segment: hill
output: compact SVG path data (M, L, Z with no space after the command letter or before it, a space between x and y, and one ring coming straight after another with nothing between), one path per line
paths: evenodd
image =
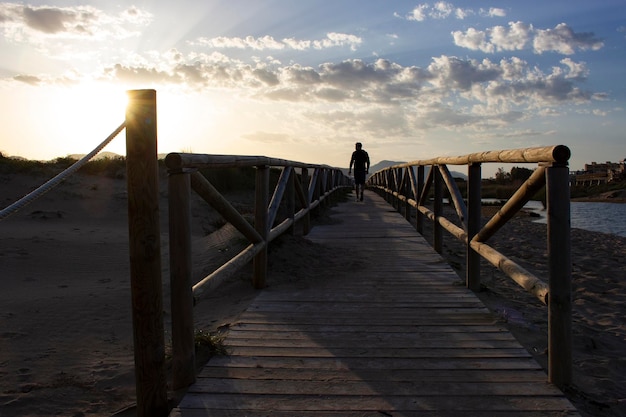
M107 159L113 159L122 158L124 157L120 155L112 152L103 151L105 152L101 152L95 156L92 160ZM71 155L67 155L67 158L78 160L82 159L86 154L69 154Z

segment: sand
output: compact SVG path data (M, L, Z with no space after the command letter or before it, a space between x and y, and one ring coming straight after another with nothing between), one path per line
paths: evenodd
M130 416L135 399L125 180L76 175L38 201L0 223L0 285L0 416L108 416L125 409ZM574 302L574 385L566 392L583 416L626 416L626 310L626 238L573 229L572 236ZM545 367L547 339L547 308L505 279L500 273L485 264L483 271L484 289L479 295L507 324L522 343ZM284 236L271 247L269 281L272 286L295 281L305 283L313 277L300 259L318 259L321 252L329 261L331 270L341 272L346 255L312 243L301 237ZM493 245L541 277L546 275L545 225L532 223L532 218L520 214L492 239ZM198 327L211 331L225 331L257 293L249 284L250 270L244 270L196 307L195 316ZM210 248L213 255L195 255L195 276L199 278L233 253L241 242L228 226L223 228L218 216L194 200L194 247ZM47 179L35 176L3 174L0 178L2 188L1 207L8 205ZM162 193L163 273L166 331L169 324L165 178ZM464 265L462 245L446 235L444 242L444 256L462 276ZM250 207L250 195L233 196L237 208ZM332 221L332 210L316 221ZM206 238L206 233L219 231Z

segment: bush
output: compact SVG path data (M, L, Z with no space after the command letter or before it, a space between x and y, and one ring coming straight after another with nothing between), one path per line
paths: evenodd
M108 157L92 160L88 162L82 167L80 168L78 172L90 175L99 175L111 178L124 178L126 170L126 162L125 158L121 156L115 157Z
M26 173L31 174L44 173L48 167L46 163L39 161L35 161L18 158L9 158L0 153L0 173L4 174L17 173Z

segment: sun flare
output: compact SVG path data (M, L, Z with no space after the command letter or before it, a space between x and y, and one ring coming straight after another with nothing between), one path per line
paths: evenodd
M55 95L56 104L54 114L59 127L64 133L63 148L71 149L70 153L86 153L96 146L124 121L125 114L128 98L125 90L116 86L92 83L78 85ZM113 142L107 150L118 153L124 153L124 143L118 139Z

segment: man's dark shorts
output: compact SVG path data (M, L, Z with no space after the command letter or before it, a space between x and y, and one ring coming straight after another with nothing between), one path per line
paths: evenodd
M354 174L354 176L355 184L360 185L364 184L365 182L366 172L364 171L356 171L355 169Z

